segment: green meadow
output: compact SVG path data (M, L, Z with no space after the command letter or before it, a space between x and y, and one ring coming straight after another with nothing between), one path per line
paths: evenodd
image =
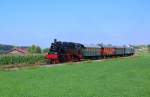
M141 55L131 57L123 58L119 58L101 61L92 61L77 63L67 63L63 65L59 66L49 67L29 68L25 68L17 70L11 71L0 71L0 97L150 97L150 54L139 54Z

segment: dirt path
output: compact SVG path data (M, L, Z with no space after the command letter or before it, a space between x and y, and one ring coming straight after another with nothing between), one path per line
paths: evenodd
M117 58L108 58L109 59L105 59L93 60L84 61L74 62L70 62L57 64L49 64L39 66L41 67L52 67L65 65L72 64L79 64L85 62L97 61L98 62L105 61L109 61L115 59ZM133 57L131 58L136 57L138 56L136 55L132 56L122 57L118 57L117 60L119 58L120 59L125 59L129 58Z

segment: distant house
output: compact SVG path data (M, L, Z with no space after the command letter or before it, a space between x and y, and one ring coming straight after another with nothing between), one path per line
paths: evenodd
M28 54L28 50L26 49L18 48L14 48L16 49L13 49L9 51L5 52L5 54L10 54L23 55Z

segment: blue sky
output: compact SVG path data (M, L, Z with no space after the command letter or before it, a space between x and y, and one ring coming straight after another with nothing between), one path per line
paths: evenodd
M150 43L150 0L0 0L0 43L4 44L23 45L29 45L34 44L39 45L43 47L48 47L55 37L56 38L63 41L69 41L78 42L86 44L95 44L103 42L104 43L110 43L115 45L132 44L146 44Z

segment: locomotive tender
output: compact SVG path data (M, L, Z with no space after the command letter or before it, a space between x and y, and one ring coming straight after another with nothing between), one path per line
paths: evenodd
M96 59L112 57L123 56L130 56L134 54L135 52L134 48L130 47L120 46L122 47L112 46L96 45L84 45L79 43L69 42L65 42L57 41L55 38L54 43L52 43L48 53L46 56L46 60L47 59L49 63L53 64L65 62L74 61L80 61L84 59Z

